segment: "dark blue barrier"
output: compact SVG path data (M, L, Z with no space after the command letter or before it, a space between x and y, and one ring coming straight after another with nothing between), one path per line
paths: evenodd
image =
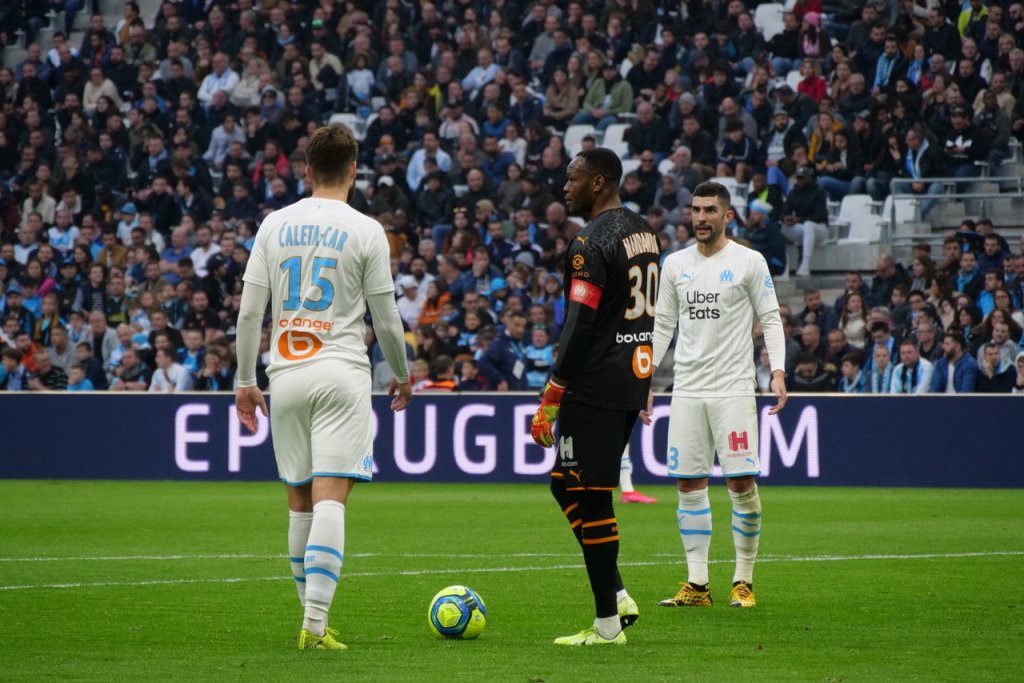
M779 417L766 415L772 401L759 399L761 424L759 444L764 478L774 484L978 487L1024 487L1024 439L1021 424L1024 402L1020 397L890 397L794 396ZM235 418L231 394L142 395L0 394L0 478L231 480L274 480L276 472L266 420L257 435L245 434ZM533 395L458 395L418 394L407 412L392 414L387 396L373 397L377 481L497 482L543 482L554 460L554 450L537 447L529 437L529 422L538 401ZM669 398L658 397L653 427L638 426L630 445L637 483L664 483Z

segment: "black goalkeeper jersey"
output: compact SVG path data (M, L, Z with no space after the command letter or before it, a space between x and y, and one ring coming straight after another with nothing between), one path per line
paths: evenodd
M569 378L566 398L606 408L625 410L640 410L646 406L653 368L653 327L660 272L659 266L660 248L658 237L644 219L626 207L603 211L585 227L572 242L567 253L566 272L571 281L566 290L567 299L582 300L583 296L600 294L589 349Z

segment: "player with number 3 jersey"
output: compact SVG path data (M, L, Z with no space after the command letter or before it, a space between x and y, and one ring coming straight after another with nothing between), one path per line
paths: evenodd
M698 184L693 193L692 212L697 244L668 256L664 264L662 286L657 300L653 363L656 367L665 354L678 324L667 458L669 475L676 478L679 495L677 518L690 576L675 596L659 603L663 606L706 606L712 604L708 575L708 554L711 536L711 511L707 489L716 453L733 503L732 528L737 560L729 602L735 607L753 607L752 574L761 527L761 507L755 477L760 474L752 331L755 313L761 325L773 372L771 387L779 402L771 410L778 413L786 402L784 363L785 344L774 284L762 255L729 239L724 229L733 216L730 191L716 182Z
M551 475L551 489L582 549L597 612L594 626L574 635L555 639L558 645L624 644L626 639L622 629L638 619L638 608L624 588L617 567L619 532L611 495L619 480L620 458L639 414L645 408L652 372L654 310L658 287L660 246L656 234L641 217L621 205L618 188L623 169L617 155L606 148L583 151L568 165L566 189L568 210L591 217L589 223L573 241L567 254L567 311L556 363L531 427L534 440L545 447L555 443L554 431L557 420L557 460Z

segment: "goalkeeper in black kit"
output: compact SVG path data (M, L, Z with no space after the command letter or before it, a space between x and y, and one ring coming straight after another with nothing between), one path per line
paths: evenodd
M557 460L551 475L551 489L581 547L596 606L595 624L577 634L556 639L555 645L625 644L623 629L638 619L638 606L625 590L617 568L619 538L612 493L618 483L621 455L638 417L648 423L647 400L652 373L654 312L659 280L659 241L645 220L620 204L619 187L623 167L616 153L604 148L582 151L568 166L565 189L569 213L589 216L590 222L572 242L567 254L567 290L566 323L560 339L558 358L532 423L532 437L539 445L550 446L557 440Z

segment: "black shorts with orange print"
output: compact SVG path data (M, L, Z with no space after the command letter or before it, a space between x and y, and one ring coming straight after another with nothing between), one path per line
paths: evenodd
M637 419L639 412L610 409L575 401L570 401L562 403L557 427L556 460L551 476L563 479L565 488L569 490L612 490L618 486L621 457Z

